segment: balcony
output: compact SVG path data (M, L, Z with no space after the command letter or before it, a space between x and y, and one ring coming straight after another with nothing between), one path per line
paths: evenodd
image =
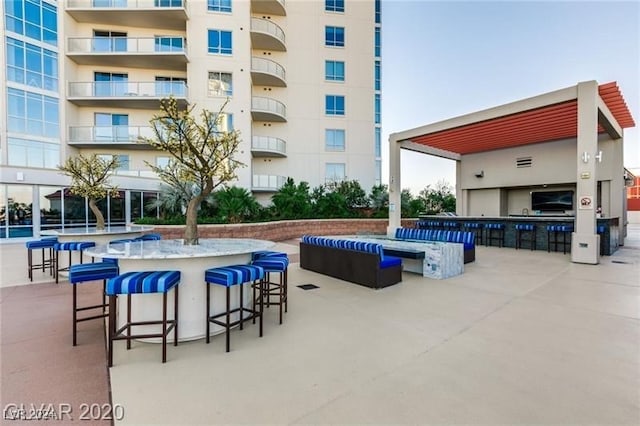
M272 175L260 175L254 174L252 181L252 191L257 192L277 192L286 182L287 178L286 176Z
M253 157L286 157L286 142L283 140L275 137L259 136L253 136L252 139L251 151Z
M251 74L253 85L265 86L286 87L285 71L283 67L276 62L271 60L257 57L252 57L251 66Z
M284 31L276 24L270 20L258 18L251 18L251 34L252 48L257 49L277 51L286 51L285 36Z
M76 105L81 106L119 107L139 109L159 109L161 100L172 95L177 99L179 108L187 107L187 87L185 82L139 82L117 81L101 81L99 82L69 82L67 100Z
M121 67L146 69L151 68L180 71L185 71L188 60L186 46L186 39L182 37L160 36L156 37L137 38L123 37L68 37L67 42L67 56L76 63L82 65L117 66Z
M273 99L261 97L252 97L252 105L251 112L253 121L278 122L286 122L286 109L285 105L278 101Z
M285 1L283 0L251 0L251 12L255 13L271 15L286 16Z
M154 148L147 144L138 142L139 137L153 137L154 135L151 127L147 126L128 126L71 126L69 130L68 145L80 148L120 148L145 150Z
M186 2L182 0L66 0L66 11L76 22L98 24L112 26L122 26L179 30L186 30L186 24L188 17L186 11Z

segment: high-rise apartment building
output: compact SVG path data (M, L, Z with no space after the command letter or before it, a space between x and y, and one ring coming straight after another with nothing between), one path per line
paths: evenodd
M366 191L381 180L380 81L380 0L353 1L341 0L70 0L5 0L0 4L3 20L0 49L3 60L0 72L0 210L2 214L0 237L37 235L41 229L90 224L94 221L85 201L74 196L64 187L70 182L55 167L76 153L120 156L121 167L114 179L122 196L101 203L109 224L122 224L156 212L147 208L157 194L159 182L145 163L164 164L169 156L137 141L140 135L150 135L149 120L159 110L160 100L172 94L180 103L216 111L228 100L222 126L240 131L242 142L237 158L245 164L235 185L251 190L264 203L289 177L314 187L331 181L358 180Z

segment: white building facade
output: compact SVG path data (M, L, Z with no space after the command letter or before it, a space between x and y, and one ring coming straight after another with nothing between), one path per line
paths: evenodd
M237 156L244 164L234 185L249 189L263 204L290 177L313 187L333 181L358 180L366 191L381 181L381 39L380 0L357 1L337 0L294 1L268 0L69 0L62 2L39 0L14 0L0 3L3 20L0 49L4 64L0 70L0 210L2 214L0 238L38 235L41 229L91 225L93 219L84 199L77 199L64 188L70 181L56 169L67 157L79 154L119 155L121 167L112 181L120 188L120 197L101 203L109 224L121 224L158 213L148 206L157 195L159 183L145 162L162 165L169 156L137 141L139 136L150 135L149 121L159 109L160 100L172 94L181 104L216 111L227 101L223 125L240 131L242 142Z

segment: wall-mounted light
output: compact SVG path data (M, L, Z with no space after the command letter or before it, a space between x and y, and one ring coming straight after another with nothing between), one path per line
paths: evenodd
M599 161L597 162L602 162L603 154L603 152L602 151L598 151L598 153L593 157Z
M588 163L590 158L590 155L587 151L583 152L581 158L583 163Z
M475 177L478 178L483 178L484 176L484 171L482 170L480 171L475 173Z

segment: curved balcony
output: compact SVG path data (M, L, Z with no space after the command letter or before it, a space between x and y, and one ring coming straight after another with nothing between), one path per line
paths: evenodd
M272 175L264 175L254 174L252 180L252 191L257 192L277 192L286 182L287 178L286 176Z
M251 150L253 157L286 157L286 142L283 140L275 137L259 136L253 136L252 141Z
M276 24L270 20L258 18L251 18L251 34L252 48L255 49L271 50L276 51L286 51L285 36L284 31Z
M286 122L286 108L284 104L274 99L261 97L252 97L252 104L251 113L254 121L277 122Z
M66 0L65 11L77 22L115 26L119 25L131 27L156 28L175 30L186 30L187 17L185 0Z
M251 0L251 13L257 13L271 15L286 16L285 1L283 0Z
M187 107L187 87L185 82L178 81L170 82L139 82L117 81L102 81L98 82L70 82L66 99L77 106L93 106L116 107L147 109L159 109L161 100L173 95L176 99L180 108Z
M170 70L185 71L188 61L186 45L186 39L182 37L164 36L137 38L125 37L67 37L67 56L77 64L86 65L117 66L131 68L153 68Z
M251 71L252 81L254 85L265 86L286 87L285 70L281 65L274 61L267 59L256 57L252 57L251 66Z
M154 149L151 145L139 142L139 137L153 137L154 135L151 127L147 126L128 126L73 126L69 127L68 145L80 148L110 148L145 149Z

